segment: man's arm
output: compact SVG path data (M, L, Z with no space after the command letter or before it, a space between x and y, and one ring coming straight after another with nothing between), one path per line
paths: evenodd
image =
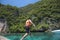
M33 25L36 30L37 30L37 29L34 23L30 20L31 24Z
M30 19L31 24L35 27L35 25Z
M32 21L32 24L35 28L35 25Z

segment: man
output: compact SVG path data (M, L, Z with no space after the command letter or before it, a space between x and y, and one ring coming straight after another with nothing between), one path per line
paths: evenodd
M30 32L30 26L33 25L35 27L34 23L29 19L28 19L25 24L26 34L20 39L23 40Z

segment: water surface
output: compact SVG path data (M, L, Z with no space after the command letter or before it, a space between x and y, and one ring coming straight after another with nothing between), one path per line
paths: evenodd
M26 36L24 40L60 40L60 32L50 32L46 33L42 32L43 33L39 32L40 33L36 32L38 33L30 33L32 34L27 36L27 38ZM11 34L5 34L4 36L7 38L11 40L20 40L21 38L25 33L15 33Z

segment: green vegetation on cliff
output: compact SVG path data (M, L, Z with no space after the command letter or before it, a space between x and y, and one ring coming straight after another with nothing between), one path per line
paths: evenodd
M42 26L43 26L47 28L50 27L52 29L59 29L60 27L60 0L42 0L34 4L31 4L21 8L13 7L14 6L0 4L0 18L5 18L6 19L8 24L9 32L22 32L20 31L24 32L25 31L24 27L25 23L26 20L30 17L35 24L38 31ZM35 30L35 28L31 28L31 31Z

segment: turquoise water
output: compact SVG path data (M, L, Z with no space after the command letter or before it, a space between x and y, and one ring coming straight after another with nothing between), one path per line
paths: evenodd
M41 33L31 33L31 35L29 35L23 40L60 40L60 32L56 32L52 33L53 32L47 33L43 33L39 32ZM25 33L19 33L21 34L16 33L18 34L9 34L3 35L6 37L11 40L20 40L21 38L24 34Z

